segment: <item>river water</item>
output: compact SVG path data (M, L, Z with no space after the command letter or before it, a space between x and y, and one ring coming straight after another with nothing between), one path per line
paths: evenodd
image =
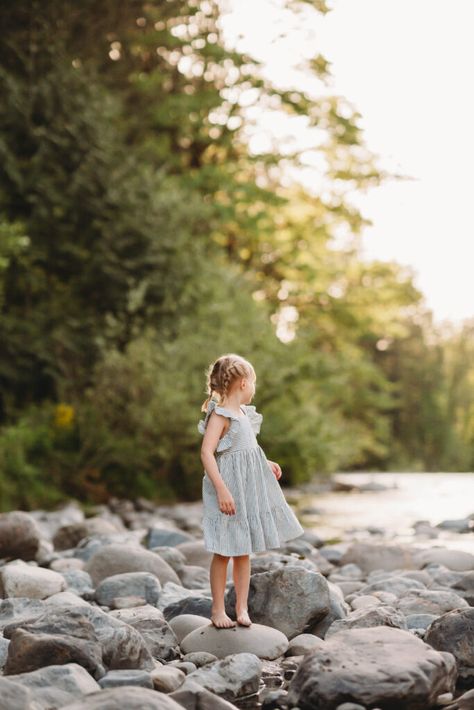
M445 519L459 519L474 515L474 473L345 473L332 476L337 481L358 485L372 483L388 486L386 490L369 491L306 493L299 497L288 496L289 502L296 503L295 509L315 507L315 514L299 516L303 525L311 528L325 540L351 536L355 539L380 538L397 542L414 542L421 546L441 545L474 553L474 532L460 534L443 530L435 540L422 535L416 535L412 525L417 521L426 520L434 526ZM379 528L380 532L367 533L367 527Z

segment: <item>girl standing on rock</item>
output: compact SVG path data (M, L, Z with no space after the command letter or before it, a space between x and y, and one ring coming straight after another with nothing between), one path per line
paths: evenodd
M232 353L221 356L210 366L206 374L208 397L200 409L207 414L198 424L198 431L204 435L201 450L201 460L205 470L202 483L203 507L203 532L205 549L214 553L210 569L210 585L213 598L211 620L216 627L229 627L237 625L225 612L224 598L229 557L233 557L233 576L236 595L236 617L239 624L246 626L251 625L247 605L250 576L250 553L281 547L285 542L301 535L305 532L284 497L278 481L282 474L280 466L276 462L268 461L256 438L263 418L250 403L255 393L256 376L253 366L241 356Z

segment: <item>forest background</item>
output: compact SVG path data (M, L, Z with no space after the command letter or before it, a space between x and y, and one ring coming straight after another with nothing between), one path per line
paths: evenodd
M17 0L14 4L0 0L0 19L3 30L0 61L0 509L51 506L72 497L86 503L104 502L112 495L167 501L197 499L201 492L200 436L197 431L208 363L224 352L238 352L252 361L257 373L256 407L265 416L259 443L283 468L285 486L337 471L472 471L474 467L474 409L473 320L458 326L436 326L409 269L394 262L362 260L359 241L367 221L346 197L349 189L366 190L396 176L387 173L365 143L356 113L343 98L324 90L329 74L328 62L316 51L305 67L322 85L319 101L297 90L283 91L263 77L258 61L225 45L219 21L221 10L218 0L80 0ZM285 177L289 167L301 165L302 154L275 147L268 153L250 151L247 130L253 120L251 108L305 117L321 138L316 148L324 168L324 191L316 196ZM309 4L317 14L329 11L324 0L285 0L293 12Z

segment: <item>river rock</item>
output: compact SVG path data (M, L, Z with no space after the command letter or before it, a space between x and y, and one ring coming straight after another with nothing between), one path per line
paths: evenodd
M443 565L451 570L458 571L470 571L474 570L474 555L466 551L449 549L440 547L432 547L432 548L421 550L415 553L414 557L416 565L420 568L423 568L433 564Z
M178 544L177 549L183 553L186 559L188 565L195 565L209 570L213 555L213 553L205 549L203 540L198 540L196 541L190 541Z
M270 572L251 575L248 601L249 615L255 623L270 626L280 631L289 639L305 631L307 626L315 623L328 614L330 607L330 596L328 583L322 575L316 572L312 572L296 566L292 566ZM231 586L225 596L226 612L235 619L235 587ZM293 603L296 598L298 603Z
M310 623L306 630L310 633L315 635L324 640L327 631L336 619L337 620L344 619L347 615L349 610L349 606L344 600L343 594L339 586L327 580L329 595L329 612L322 618L314 623Z
M56 593L66 589L66 583L62 575L51 570L42 568L28 564L19 559L5 565L0 570L0 594L4 597L25 597L30 598L43 599Z
M313 634L307 633L303 634L300 634L291 640L285 653L286 656L296 656L303 655L308 652L324 645L324 641L319 637Z
M406 615L415 614L432 614L439 615L457 608L464 608L469 606L467 602L453 591L421 590L413 590L409 592L397 602L397 608Z
M288 640L284 634L274 628L255 623L248 627L238 625L228 628L217 628L211 623L196 629L183 638L180 645L184 654L199 651L204 651L215 654L220 659L232 654L248 652L253 653L260 658L271 660L283 655L288 647Z
M235 710L236 706L211 692L198 683L187 678L185 682L175 691L171 693L168 697L172 698L177 701L180 705L187 710Z
M16 686L30 692L38 706L42 710L48 710L52 708L61 708L65 705L83 696L87 696L100 690L100 686L83 667L74 663L60 665L50 665L37 670L8 677ZM28 707L28 710L33 710L33 707ZM14 710L19 710L15 705Z
M376 581L370 583L360 589L359 594L363 595L372 594L373 592L380 591L390 592L398 597L405 595L410 590L421 590L425 589L425 585L416 580L399 575L395 575Z
M159 546L174 547L182 543L195 541L193 535L184 531L177 529L169 529L153 526L148 531L145 541L148 550Z
M309 653L304 657L289 686L287 699L289 707L297 705L302 710L335 710L341 703L349 701L372 707L399 707L405 710L417 710L433 706L439 694L453 691L457 673L455 660L453 654L434 651L431 647L407 631L383 626L373 628L353 629L339 632L325 642L324 646Z
M150 605L145 605L129 609L123 609L110 612L109 616L119 619L137 630L143 638L152 656L163 661L171 661L179 656L179 642L172 628L166 621L161 611Z
M186 557L180 550L175 547L165 546L157 546L159 547L154 547L150 550L156 554L157 554L171 566L179 576L180 571L182 570L187 563Z
M138 596L143 600L142 603L152 604L156 604L159 598L161 587L160 581L155 575L148 572L129 572L110 576L102 580L97 586L95 593L95 598L99 605L112 606L116 598L132 596Z
M102 654L100 644L91 640L54 634L34 634L19 628L12 633L8 651L7 661L4 668L5 675L9 675L33 671L48 665L59 665L67 663L76 663L86 669L94 678L99 679L104 675L105 671L102 661Z
M139 670L123 669L125 670L113 670L104 675L99 681L99 685L103 688L110 688L128 686L135 686L153 689L153 684L150 672Z
M131 686L126 686L122 687L105 689L89 695L85 698L62 707L61 710L125 710L168 710L183 710L181 705L165 694L157 691L139 687Z
M340 560L340 566L351 563L355 564L366 574L374 570L382 569L380 570L392 571L400 569L415 569L415 564L412 550L408 547L400 545L389 545L374 543L354 542L347 550Z
M163 613L167 621L169 621L175 617L182 615L191 615L205 617L209 619L211 618L212 608L212 599L204 596L199 596L192 595L170 604L163 608ZM161 596L163 598L163 592Z
M172 692L178 689L183 683L187 675L181 669L167 665L167 666L154 669L151 673L151 680L154 688L159 691L166 693ZM193 668L195 670L194 664L190 664Z
M207 626L210 618L193 614L181 614L169 620L169 624L180 644L183 638L196 629L203 626Z
M62 606L67 605L78 606L89 606L88 602L83 599L75 593L68 591L64 591L52 595L45 600L45 606L50 606L57 605Z
M209 586L209 571L201 567L193 565L186 565L179 571L179 577L183 586L189 589L198 589L196 588L207 589Z
M53 542L55 550L65 550L77 546L81 540L89 536L114 534L123 530L123 526L119 528L117 525L108 520L101 517L93 517L82 521L73 523L60 527L56 532L53 538Z
M319 568L313 561L306 559L301 559L295 555L287 554L270 550L264 553L259 553L250 559L251 569L251 575L266 572L275 571L287 566L296 566L314 572L320 572Z
M42 614L47 607L45 602L39 599L17 598L9 598L11 599L0 600L0 631L10 624L36 618Z
M468 572L466 573L462 573L460 577L455 583L451 585L454 591L461 596L467 601L470 606L474 606L474 572Z
M62 572L62 575L65 580L67 585L67 589L87 599L92 599L94 595L94 590L92 584L92 580L89 574L83 570L70 570Z
M251 695L258 692L260 679L262 671L262 662L254 653L238 653L233 655L229 655L225 658L197 669L187 676L185 684L190 680L195 681L220 697L231 701L243 696Z
M85 570L90 574L93 581L96 585L108 577L127 572L147 572L156 576L162 585L170 581L180 584L179 578L173 569L157 555L137 545L122 545L110 544L99 549L86 564Z
M335 634L348 629L357 628L364 628L384 626L407 630L407 624L404 615L392 607L383 605L366 608L360 608L350 613L346 618L334 621L326 632L325 638L326 640Z
M0 558L9 558L26 560L26 561L35 559L40 543L40 531L35 521L29 514L22 511L14 511L0 514Z
M453 519L447 519L442 521L435 526L438 528L451 531L458 533L468 533L474 530L474 521L469 518Z
M1 706L2 710L43 710L43 705L35 699L32 693L27 689L7 678L0 677L0 688Z
M458 664L459 676L463 683L469 687L474 686L474 608L455 609L444 614L431 623L423 640L439 651L447 651L453 654Z
M426 630L428 627L438 616L433 614L426 614L422 613L420 614L410 614L406 616L406 620L408 629L422 629Z
M217 657L213 654L205 652L191 652L193 653L184 654L183 659L184 662L190 662L197 667L200 667L207 664L217 660Z
M452 704L445 706L445 710L474 710L474 689L468 691L462 695L457 698Z

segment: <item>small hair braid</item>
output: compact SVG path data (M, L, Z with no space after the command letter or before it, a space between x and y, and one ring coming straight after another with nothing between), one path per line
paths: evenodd
M252 365L242 357L234 353L230 353L220 357L213 363L209 367L206 372L206 389L208 396L206 400L202 403L201 411L207 411L208 404L212 400L213 395L217 395L219 402L223 401L227 396L234 382L240 377L246 377L250 375L254 372Z

